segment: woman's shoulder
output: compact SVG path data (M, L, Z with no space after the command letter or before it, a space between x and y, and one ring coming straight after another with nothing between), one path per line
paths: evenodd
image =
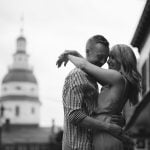
M111 69L109 69L110 76L112 80L113 85L118 84L124 83L124 79L125 81L123 74L121 72Z

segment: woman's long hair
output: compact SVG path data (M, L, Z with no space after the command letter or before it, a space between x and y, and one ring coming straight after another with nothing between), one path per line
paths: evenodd
M121 71L121 72L127 79L129 83L129 91L128 96L130 103L132 103L134 106L138 101L138 97L139 93L141 90L141 76L137 69L137 62L136 57L133 51L129 46L122 44L118 44L112 47L114 48L111 49L115 50L117 56L116 57L117 60L123 68Z

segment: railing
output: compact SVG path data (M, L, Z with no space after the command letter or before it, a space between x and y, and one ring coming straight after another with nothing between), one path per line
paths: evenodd
M31 143L16 143L12 144L3 144L1 150L61 150L61 144L52 143L48 144Z

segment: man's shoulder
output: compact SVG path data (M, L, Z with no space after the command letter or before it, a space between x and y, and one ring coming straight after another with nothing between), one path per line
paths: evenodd
M79 75L83 76L88 75L80 69L79 68L75 68L69 72L68 76L74 76Z
M80 69L79 68L75 68L69 72L65 79L66 83L67 82L75 83L73 82L78 83L82 83L82 84L86 82L87 84L88 81L87 74Z
M79 68L73 68L75 69L71 70L65 80L65 85L68 85L72 87L78 85L78 86L80 85L84 86L83 85L85 86L86 84L86 87L91 86L95 85L93 86L97 87L97 84L95 80L94 80L86 73Z

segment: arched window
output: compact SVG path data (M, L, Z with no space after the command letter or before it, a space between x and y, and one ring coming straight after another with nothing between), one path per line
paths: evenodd
M16 106L15 111L15 115L18 117L20 114L20 110L19 106Z
M14 87L18 90L21 90L21 87L19 86Z
M31 109L31 113L34 114L35 112L35 108L33 106Z
M3 87L3 91L7 91L7 88L5 87Z

